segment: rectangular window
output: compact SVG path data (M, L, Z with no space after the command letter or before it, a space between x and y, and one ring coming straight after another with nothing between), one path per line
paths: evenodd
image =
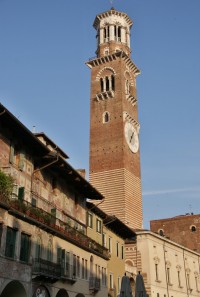
M57 263L60 264L61 264L62 260L61 262L62 258L62 250L59 246L57 249Z
M177 271L178 275L178 285L180 289L181 286L180 273L180 271Z
M87 215L87 223L88 227L93 228L93 215L92 214L88 212Z
M7 257L14 258L15 251L15 247L16 239L17 230L13 229L14 228L7 227L6 242L5 256Z
M87 281L88 277L88 264L86 259L85 261L85 278Z
M198 278L199 277L195 276L195 281L196 287L196 291L199 292L198 283Z
M108 239L108 249L111 254L112 252L112 239L110 236Z
M111 272L109 276L110 281L110 285L109 283L110 286L110 289L113 289L113 274Z
M85 277L85 270L84 263L84 261L85 263L84 258L82 258L82 279L86 278Z
M58 248L57 251L57 258L58 264L60 261L61 267L61 274L68 277L72 276L70 274L70 253L68 252L64 249Z
M19 187L18 192L18 199L22 201L23 199L24 201L25 188L23 187Z
M81 257L77 256L77 277L80 277L80 258Z
M106 247L106 235L107 234L103 233L103 246Z
M124 246L122 246L121 249L121 258L124 259Z
M106 286L106 268L102 267L102 285Z
M10 149L9 161L12 165L15 161L15 151L14 146L15 145L11 144Z
M121 287L121 279L122 278L118 277L118 295L120 293Z
M33 196L31 202L31 203L33 207L36 207L37 203L37 201Z
M76 261L77 259L75 253L73 256L73 277L76 277L77 276L76 265Z
M170 283L170 268L168 266L167 271L167 281L169 285Z
M116 242L116 256L119 257L119 242Z
M159 280L158 275L158 265L159 264L155 263L155 269L156 281L158 281Z
M30 248L30 236L24 233L21 233L21 241L20 256L20 260L27 263L29 262Z
M101 228L102 230L101 226L101 222L102 224L101 220L97 219L96 220L96 230L98 233L102 233L102 232Z
M191 289L190 284L190 276L191 275L187 274L187 286L189 290Z

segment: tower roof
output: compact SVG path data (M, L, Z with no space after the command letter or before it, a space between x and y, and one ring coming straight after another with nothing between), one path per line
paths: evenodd
M93 25L95 29L97 29L99 24L102 19L107 17L113 15L124 17L124 18L129 26L131 27L133 23L129 16L126 13L117 11L118 10L114 10L116 9L112 7L111 9L105 12L98 14L95 19Z

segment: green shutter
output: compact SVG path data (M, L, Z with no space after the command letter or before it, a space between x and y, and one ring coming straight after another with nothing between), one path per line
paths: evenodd
M57 263L60 264L61 264L62 252L62 250L59 246L57 249Z
M24 192L25 188L23 187L19 187L18 194L18 199L22 201L23 199L24 201Z
M21 261L28 262L29 258L30 242L30 236L26 234L23 234L22 232L21 237L21 244L20 255L20 259Z
M14 258L15 247L16 235L16 230L13 229L9 227L7 227L6 244L5 256L12 258Z

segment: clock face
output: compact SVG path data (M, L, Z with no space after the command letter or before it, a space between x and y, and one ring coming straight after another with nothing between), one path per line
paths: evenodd
M130 149L133 153L136 153L138 151L139 147L139 141L138 134L135 128L130 122L127 122L126 121L124 130L125 134L125 138Z

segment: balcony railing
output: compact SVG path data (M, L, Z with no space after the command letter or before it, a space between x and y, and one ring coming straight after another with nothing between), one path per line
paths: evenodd
M61 273L61 265L59 264L54 263L50 261L40 258L39 259L35 259L33 260L32 273L34 275L39 276L56 280L56 279L60 279Z
M94 277L90 277L89 280L89 290L98 291L100 290L100 278Z
M104 257L105 259L109 259L110 257L109 253L107 249L90 238L84 234L72 227L67 223L60 220L51 214L43 210L43 209L32 206L32 204L26 201L16 200L10 200L0 197L0 204L9 210L9 211L23 220L30 221L31 219L32 224L36 224L40 226L40 228L44 229L51 233L56 233L60 237L65 239L77 245L94 253Z
M61 265L61 277L62 279L66 279L74 282L76 281L76 270L74 265L70 265L69 263L65 263L65 265Z

